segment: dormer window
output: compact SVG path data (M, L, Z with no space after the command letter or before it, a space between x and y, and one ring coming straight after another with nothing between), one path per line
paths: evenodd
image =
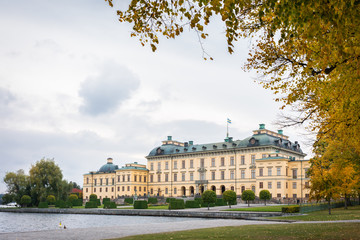
M213 145L213 149L217 149L217 146L215 145Z
M194 147L191 149L194 151L196 151L196 148Z
M202 146L202 149L205 150L206 150L206 146Z

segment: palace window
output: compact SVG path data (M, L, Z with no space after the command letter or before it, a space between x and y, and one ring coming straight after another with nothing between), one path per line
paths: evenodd
M142 180L142 176L140 174L139 176L139 182L143 181Z
M177 161L174 161L174 169L177 169Z
M134 175L134 182L137 182L137 175Z
M101 186L103 184L103 180L102 182L103 179L100 179L100 184Z
M140 185L139 187L139 192L141 192L141 188L142 189Z
M130 186L127 186L127 191L130 191Z
M293 198L297 198L297 194L293 194Z
M165 174L165 182L168 182L168 174Z
M286 168L286 176L288 176L288 168Z
M263 176L263 168L259 168L259 176Z
M182 173L182 181L185 181L185 173Z
M231 190L234 191L234 186L231 186Z
M214 180L215 180L215 171L211 172L211 179Z
M153 172L154 168L154 164L152 162L150 165L150 170L152 170Z
M225 178L225 172L223 171L221 171L221 180L224 180Z
M174 182L178 181L177 180L177 173L174 173Z
M125 187L123 185L122 187L122 191L125 191Z
M305 182L305 187L308 188L309 188L310 184L309 186L309 182Z
M102 192L102 188L100 187L99 191Z
M200 160L200 167L204 168L204 158L203 158L201 159Z
M262 189L263 187L263 182L259 182L259 188Z
M86 192L88 192L88 188L86 188Z
M136 192L137 191L137 187L135 185L134 187L134 191Z
M115 183L115 179L113 177L112 179L112 185L116 184Z
M161 174L158 174L157 176L158 180L156 181L161 182Z
M157 170L161 170L161 162L158 162Z
M243 154L241 157L241 165L245 165L245 156Z
M168 170L168 162L165 162L165 170Z
M150 182L153 182L153 175L150 175Z
M191 159L190 162L190 168L193 168L193 159Z
M268 176L272 176L272 168L268 168Z
M130 175L127 175L127 181L130 182Z
M255 162L255 155L251 155L251 164L253 164L254 166Z
M168 188L165 188L165 194L168 194Z
M288 182L286 182L286 189L288 189Z
M125 175L122 176L122 181L125 182Z
M251 189L255 194L255 190L256 190L254 185L253 187L252 185Z
M281 194L277 194L277 198L281 198Z
M144 181L146 184L146 176L144 176Z
M87 176L86 180L86 184L89 184L89 178Z
M230 166L234 166L235 165L234 161L234 157L232 155L230 158Z
M272 182L268 182L268 189L272 189Z
M305 178L309 178L308 170L310 169L306 168L304 170L305 174Z
M190 181L193 181L193 173L191 171L190 176Z
M281 189L281 182L277 182L277 188L280 189Z
M185 169L185 160L182 160L182 169Z
M241 192L242 194L245 190L245 186L242 186L241 188Z
M223 156L221 159L221 166L224 166L225 164L225 160Z
M215 167L215 158L212 158L211 161L211 166L214 167Z
M255 170L251 170L251 178L254 179L255 179Z
M233 181L234 177L234 171L232 169L230 172L230 179L232 179Z
M294 169L292 170L293 174L293 179L297 179L297 169Z
M281 174L281 168L279 167L277 167L277 176L280 176Z
M114 187L113 188L112 186L111 191L114 192Z
M174 188L174 194L177 194L177 190L178 189Z
M106 192L108 192L108 188L106 186L105 191Z
M117 189L118 193L120 191L120 187L118 185Z
M241 170L241 179L245 179L245 170Z
M200 173L200 180L205 180L205 173Z
M151 194L153 194L153 188L151 188L150 191Z
M120 182L120 175L118 175L118 182Z
M146 187L144 187L144 192L146 192Z
M293 189L296 189L297 187L297 183L295 182L293 182Z
M97 183L97 179L94 179L94 184L96 187Z
M106 185L110 184L109 183L108 178L106 178Z
M94 188L94 192L96 192L96 188Z

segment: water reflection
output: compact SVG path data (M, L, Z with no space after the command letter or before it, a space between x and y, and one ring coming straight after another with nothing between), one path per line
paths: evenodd
M77 214L51 214L29 213L20 213L0 212L0 233L11 232L17 232L38 231L59 229L59 224L61 221L62 227L65 225L67 229L78 228L103 227L138 225L152 223L175 222L194 220L194 218L185 218L163 217L132 216L97 215Z

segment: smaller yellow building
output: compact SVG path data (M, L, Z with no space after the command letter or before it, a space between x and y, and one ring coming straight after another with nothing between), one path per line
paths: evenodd
M118 165L113 164L113 158L108 158L106 164L101 167L98 171L94 172L90 172L84 175L83 196L86 201L88 201L90 197L90 194L96 194L99 199L108 198L113 200L122 196L145 195L147 194L148 188L147 184L148 172L145 165L139 164L136 162L127 164L119 169Z

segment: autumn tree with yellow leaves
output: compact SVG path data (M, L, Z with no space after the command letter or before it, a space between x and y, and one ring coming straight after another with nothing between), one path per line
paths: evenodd
M215 16L220 17L224 25L229 54L234 52L234 44L241 38L254 38L247 62L243 69L256 71L263 76L259 84L275 93L276 100L283 103L282 108L289 107L297 111L297 116L287 117L284 125L300 124L307 122L307 129L318 134L314 147L316 156L313 160L312 174L313 184L320 178L332 173L332 164L326 165L330 155L337 157L337 161L352 165L357 173L360 166L360 162L354 158L344 161L342 156L332 151L326 155L325 152L340 145L346 146L348 153L360 155L360 19L360 0L319 0L315 1L289 0L132 0L127 9L117 11L120 22L126 22L132 25L131 36L138 37L142 45L150 44L152 51L156 51L160 37L175 38L183 33L185 28L195 31L203 42L208 37L207 28ZM323 155L316 154L319 143L326 141L328 146ZM112 7L114 0L106 0ZM212 58L204 52L204 59Z

